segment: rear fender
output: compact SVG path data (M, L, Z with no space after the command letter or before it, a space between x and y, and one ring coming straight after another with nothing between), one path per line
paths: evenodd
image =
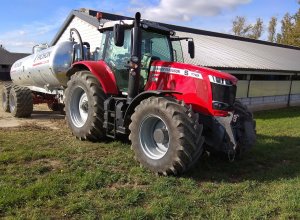
M70 69L68 70L67 75L69 77L78 71L84 70L88 70L89 71L97 78L101 85L103 90L106 94L110 94L115 95L120 94L116 85L116 80L114 75L110 68L108 67L104 61L100 60L101 61L83 61L74 63Z

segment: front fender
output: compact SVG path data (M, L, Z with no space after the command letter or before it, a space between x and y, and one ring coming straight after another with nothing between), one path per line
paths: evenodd
M119 92L117 86L115 77L113 73L107 65L103 60L99 60L101 61L82 61L74 63L71 68L68 72L67 75L69 76L80 70L89 70L99 81L102 87L103 91L107 94L117 95Z

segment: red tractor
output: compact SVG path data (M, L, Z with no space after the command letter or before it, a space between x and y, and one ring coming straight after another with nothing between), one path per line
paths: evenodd
M177 175L186 171L196 163L204 151L224 153L232 159L235 155L251 148L256 141L255 122L252 115L243 104L235 100L237 79L232 75L203 67L177 62L180 52L176 51L174 45L182 40L188 41L188 49L190 56L194 59L194 44L193 39L176 37L175 32L158 24L141 19L141 14L137 12L134 20L111 21L103 24L99 29L103 36L97 62L84 59L84 46L80 42L78 61L73 64L66 74L69 80L63 93L67 123L74 135L80 139L96 141L108 137L115 138L120 134L128 135L136 158L141 164L156 173L164 175Z

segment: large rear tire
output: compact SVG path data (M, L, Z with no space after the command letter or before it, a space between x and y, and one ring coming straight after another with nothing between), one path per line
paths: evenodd
M203 126L199 124L197 115L189 108L182 103L180 103L173 99L162 97L150 97L150 98L143 100L136 108L134 113L131 118L132 121L129 127L131 132L129 138L132 143L132 148L135 154L135 158L145 167L156 173L163 175L178 175L188 170L197 162L203 151L203 146L204 139L202 135Z
M99 82L96 77L92 75L90 71L80 71L72 75L67 85L67 88L65 94L65 107L66 117L67 123L72 132L75 136L81 140L85 140L96 141L104 137L105 131L103 127L104 115L104 105L105 95Z
M32 113L33 109L33 99L31 90L29 88L16 85L15 85L11 87L9 97L9 106L11 114L15 117L22 118L30 117Z
M10 112L9 103L9 96L10 90L12 86L12 84L10 84L6 83L2 89L1 93L2 95L2 107L4 112Z

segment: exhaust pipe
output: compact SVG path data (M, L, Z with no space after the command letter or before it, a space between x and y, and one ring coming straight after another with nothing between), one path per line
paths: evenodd
M130 63L131 61L131 67L129 73L128 94L127 98L127 102L129 105L137 94L138 96L139 90L140 73L141 65L141 46L142 34L140 26L141 15L138 11L135 16L135 20L133 29L131 31L131 40L132 44L131 53L131 58Z

